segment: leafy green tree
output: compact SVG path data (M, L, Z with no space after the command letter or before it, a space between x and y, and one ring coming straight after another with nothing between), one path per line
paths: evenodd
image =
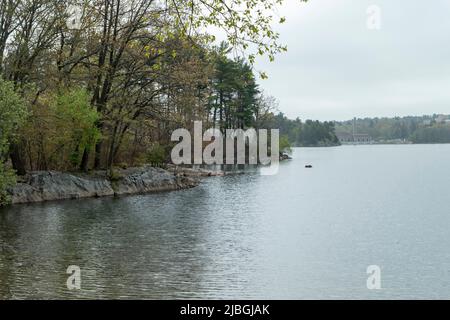
M252 67L243 60L240 59L236 62L237 66L237 103L235 118L235 127L243 129L254 125L254 117L257 110L258 95L260 92L257 85Z
M32 105L31 109L32 115L23 130L22 138L24 142L24 148L27 152L27 169L36 170L73 170L82 167L84 150L92 150L100 135L96 123L100 117L90 101L90 95L85 89L79 88L68 89L60 87L58 91L41 94L39 102Z
M258 112L259 91L252 66L243 59L238 59L232 60L227 56L230 50L227 43L222 42L220 46L215 52L215 72L212 81L212 93L210 97L209 109L212 114L214 126L218 123L221 130L229 128L239 128L243 129L249 127L254 126L257 112Z
M153 145L148 151L146 158L146 162L151 164L154 165L159 165L163 164L166 160L168 156L168 153L164 147L158 144Z
M279 148L280 152L292 153L291 144L288 137L289 136L283 135L281 136L280 137L279 144L280 144Z
M92 106L90 102L90 94L84 89L72 89L60 93L54 96L51 104L51 108L54 113L55 119L55 124L58 134L56 138L57 145L64 146L68 149L69 158L72 166L76 168L80 166L85 170L87 166L86 159L82 159L85 150L90 151L95 145L100 136L100 132L96 125L99 118L99 113Z
M150 147L158 144L168 146L171 130L180 127L190 127L195 119L218 125L221 129L232 128L261 127L272 120L273 115L262 104L253 66L257 55L266 56L271 60L286 49L275 30L277 22L283 23L286 19L277 15L276 10L284 0L191 0L169 1L140 0L132 1L110 0L106 1L12 0L0 0L0 75L14 83L14 88L27 101L32 116L16 141L9 146L12 165L20 176L30 170L112 169L115 163L135 164L137 159L142 159ZM213 51L214 36L208 33L212 28L225 31L227 44ZM290 139L296 135L291 129L299 126L286 122ZM79 16L73 17L73 5L78 9ZM66 88L85 88L84 92ZM96 130L90 127L94 119Z
M173 26L183 31L185 35L189 37L195 31L207 29L213 27L221 29L225 32L227 42L238 52L248 52L248 61L253 64L257 56L267 56L271 62L274 60L276 55L287 50L286 46L280 43L279 38L279 33L274 30L273 26L277 23L282 24L286 21L286 17L280 17L274 14L279 6L283 4L284 0L182 0L178 1L168 1L168 6L169 12L175 12L173 19ZM299 0L299 2L307 2L307 0ZM266 74L262 73L260 75L264 78Z
M17 137L18 130L23 124L27 116L27 109L25 101L15 92L13 84L0 78L0 205L6 203L8 200L7 188L11 186L15 183L15 178L14 171L5 164L9 154L9 149L11 142L14 142Z

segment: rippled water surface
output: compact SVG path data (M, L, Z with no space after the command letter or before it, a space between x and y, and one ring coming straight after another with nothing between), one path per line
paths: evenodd
M278 175L262 176L255 174L208 178L197 188L176 192L125 197L81 200L17 206L0 209L0 298L145 298L149 299L192 298L265 298L270 299L343 298L450 298L450 145L409 145L405 146L349 146L333 148L295 149L294 160L282 163ZM374 292L366 288L366 267L378 264L381 268L382 289ZM66 286L68 265L81 266L82 291L69 291ZM312 164L314 169L304 169L305 164Z

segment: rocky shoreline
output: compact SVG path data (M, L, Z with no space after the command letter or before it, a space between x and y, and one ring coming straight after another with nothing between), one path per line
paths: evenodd
M38 171L30 172L25 176L18 178L18 183L8 190L11 199L10 204L17 204L34 203L50 201L89 198L109 197L160 192L181 190L195 187L199 185L201 179L208 177L244 174L245 170L226 171L222 170L210 170L202 168L192 168L172 165L168 165L166 170L147 165L147 166L123 169L117 168L114 172L113 178L108 177L106 171L95 171L90 173L49 171Z
M11 197L11 204L35 203L40 202L57 200L76 199L98 197L117 196L179 190L195 187L199 184L199 179L195 175L189 176L175 173L165 170L148 166L138 168L118 169L115 171L114 178L110 179L104 171L98 171L90 174L58 172L54 171L42 171L30 172L25 176L20 178L17 184L8 191Z

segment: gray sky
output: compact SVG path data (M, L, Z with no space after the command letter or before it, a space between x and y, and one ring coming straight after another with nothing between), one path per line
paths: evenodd
M269 80L260 80L262 89L279 100L281 111L291 118L330 120L342 120L361 117L420 115L438 113L450 114L450 0L425 1L421 0L310 0L305 5L296 0L287 0L278 14L287 17L287 23L276 28L281 34L281 41L288 45L289 52L278 56L273 64L260 58L255 69L267 71ZM367 23L369 5L377 5L381 10L381 30L368 30Z

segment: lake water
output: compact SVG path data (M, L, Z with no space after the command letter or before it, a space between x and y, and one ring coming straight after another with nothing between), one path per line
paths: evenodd
M372 145L329 148L300 148L294 150L293 160L282 163L278 174L273 176L253 174L208 178L197 188L175 192L119 198L90 199L17 206L0 209L0 298L136 298L159 299L185 298L282 299L339 299L358 298L381 299L414 298L450 298L450 145L406 145L384 146ZM80 266L82 281L80 291L69 291L66 286L68 265ZM368 265L378 265L381 269L381 290L369 290L366 285ZM313 164L313 169L305 169L305 164Z

